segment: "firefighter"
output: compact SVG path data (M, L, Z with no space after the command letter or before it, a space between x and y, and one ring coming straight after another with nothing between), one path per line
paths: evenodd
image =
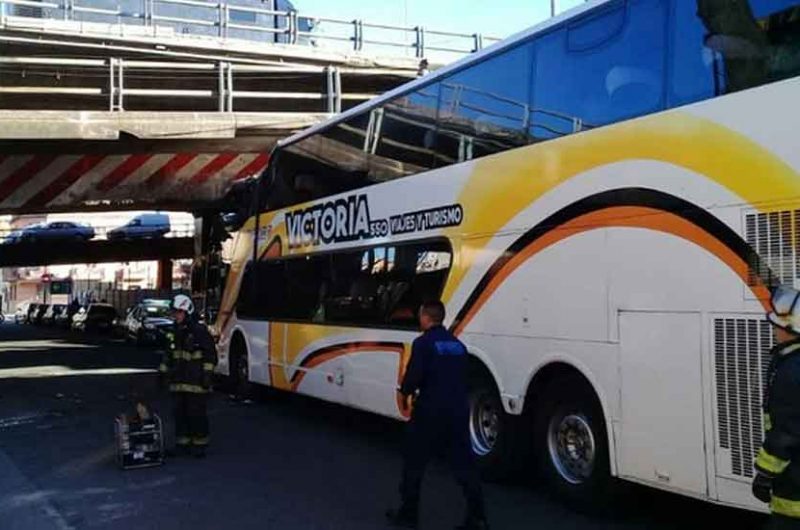
M404 528L417 528L421 484L427 462L439 449L445 450L453 472L463 490L467 503L467 511L464 524L456 528L467 530L488 529L481 486L471 447L469 431L469 408L467 386L467 348L444 327L445 309L441 301L425 302L419 310L418 318L423 334L413 342L411 357L399 391L405 399L416 397L411 418L407 428L402 476L400 487L401 503L399 509L386 512L392 526Z
M165 335L165 351L163 361L159 368L162 385L168 385L173 400L176 441L176 453L184 455L190 453L199 458L204 458L209 440L209 424L207 414L207 399L211 388L213 372L217 359L215 346L209 331L196 317L192 300L187 295L175 295L171 305L175 321L174 329Z
M774 530L783 529L800 529L800 292L787 287L778 287L773 292L771 300L772 309L767 318L775 329L776 345L773 349L768 373L764 404L765 439L755 461L756 475L752 487L754 496L763 502L770 504L771 516L767 528Z

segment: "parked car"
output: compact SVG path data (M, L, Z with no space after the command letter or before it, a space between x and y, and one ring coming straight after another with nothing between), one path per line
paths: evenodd
M169 218L166 214L154 213L149 213L136 216L123 226L108 231L107 236L108 240L159 238L162 237L171 230Z
M73 317L77 313L80 308L72 308L68 304L60 313L55 316L54 321L54 326L70 329Z
M0 245L7 245L14 244L18 243L22 232L21 230L14 230L9 233L0 241Z
M103 303L92 303L87 308L83 308L76 313L72 321L72 329L85 332L110 332L112 328L112 324L117 315L115 308L109 304Z
M174 322L170 316L170 300L147 299L133 307L128 313L125 320L125 334L126 340L133 341L140 345L145 344L151 344L157 341L158 334L172 327Z
M85 306L81 306L73 315L70 319L70 329L74 330L78 330L78 323L81 319L85 319L84 315L87 309Z
M57 316L66 310L66 306L63 304L50 304L42 317L42 323L46 325L55 325Z
M28 317L29 306L32 305L28 302L25 302L17 306L15 313L14 319L16 324L21 324L26 322Z
M128 316L133 310L135 306L129 306L125 311L123 315L117 315L112 322L112 330L114 337L127 338L127 333L126 324Z
M28 306L27 312L24 319L24 323L28 324L32 324L36 313L40 304L36 303L30 303Z
M37 325L41 325L43 323L43 319L44 315L48 308L48 304L37 304L36 309L34 313L30 315L30 323Z
M56 221L48 223L36 224L23 228L17 242L28 243L42 241L70 240L79 241L87 241L93 238L95 235L94 229L90 226L84 224L67 221Z

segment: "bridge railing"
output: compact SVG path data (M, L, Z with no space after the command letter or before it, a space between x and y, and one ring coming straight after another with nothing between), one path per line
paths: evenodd
M278 9L278 0L272 0L264 4L248 5L240 3L185 0L0 0L0 25L13 25L21 19L48 19L54 21L78 22L77 31L81 33L102 33L125 36L148 35L155 37L180 36L213 37L224 40L235 39L321 47L355 51L395 50L391 53L423 58L432 52L450 54L465 54L480 50L483 46L501 40L478 33L464 33L434 30L421 26L408 26L370 23L363 20L312 16L290 9ZM68 28L53 26L63 30Z
M38 110L62 110L62 105L69 104L87 110L121 111L126 110L186 110L232 112L260 111L273 107L282 111L333 113L376 96L381 92L382 86L376 79L381 76L388 80L416 75L406 70L380 69L365 70L337 67L321 67L297 65L277 66L238 64L226 61L212 62L192 62L135 60L118 58L88 59L0 56L0 108L15 109L34 107ZM280 81L287 76L292 76L295 86L288 88ZM345 91L342 84L343 75L353 90ZM40 98L35 96L62 96Z

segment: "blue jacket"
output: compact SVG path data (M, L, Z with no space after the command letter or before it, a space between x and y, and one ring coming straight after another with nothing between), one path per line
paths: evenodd
M442 326L437 326L428 330L413 342L411 357L400 390L403 395L411 395L419 390L419 396L415 405L415 410L443 411L462 411L468 408L467 377L467 350L463 343Z

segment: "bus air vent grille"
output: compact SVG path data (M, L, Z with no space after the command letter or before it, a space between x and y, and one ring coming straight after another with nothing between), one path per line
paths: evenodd
M754 460L763 438L762 415L762 399L766 374L769 363L769 351L773 344L772 329L764 319L744 318L716 318L714 322L714 346L717 428L718 443L720 448L728 450L730 455L729 470L718 469L739 477L752 477Z
M800 244L800 210L785 210L768 213L750 213L745 215L745 227L747 243L757 252L759 259L757 263L751 263L749 280L751 285L755 285L759 277L768 285L772 285L778 282L793 285L795 279L800 279L800 255L795 250Z

